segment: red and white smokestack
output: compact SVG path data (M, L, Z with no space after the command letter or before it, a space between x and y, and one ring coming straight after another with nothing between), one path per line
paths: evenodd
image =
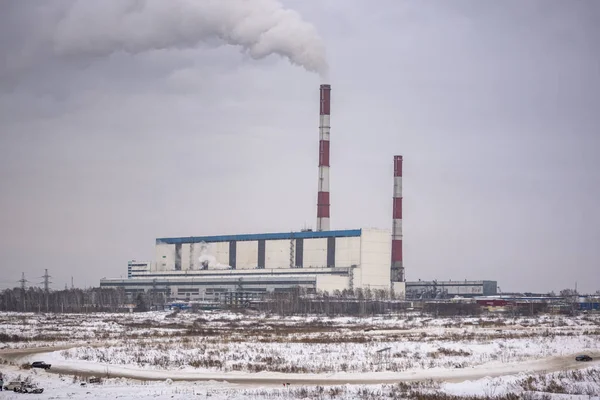
M330 157L330 96L331 86L328 84L322 84L320 87L320 114L319 135L320 139L319 146L319 177L318 188L317 211L317 231L328 231L330 228L330 190L329 179Z
M394 156L394 183L393 206L392 248L391 282L402 282L405 280L404 273L402 247L402 168L403 156Z

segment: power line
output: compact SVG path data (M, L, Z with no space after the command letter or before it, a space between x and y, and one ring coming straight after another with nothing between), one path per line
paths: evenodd
M45 269L45 274L41 277L44 278L43 284L44 286L44 290L45 292L49 292L49 287L50 283L53 283L50 280L51 276L49 275L48 274L48 269Z

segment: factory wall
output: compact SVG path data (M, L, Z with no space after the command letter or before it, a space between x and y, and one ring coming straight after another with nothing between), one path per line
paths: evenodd
M215 243L209 243L205 245L206 249L206 254L210 255L215 257L217 263L224 265L230 265L230 242L217 242Z
M434 291L444 293L451 296L455 295L460 296L480 296L497 295L497 281L486 280L480 281L464 281L426 281L406 282L406 292L413 296L422 293L426 293Z
M360 267L354 274L354 283L355 287L369 287L373 289L390 289L390 275L391 243L390 234L388 230L367 229L363 229L362 232L360 256Z
M361 237L342 237L340 238L336 238L335 249L335 257L336 265L342 266L346 266L359 265L361 261Z
M183 244L181 247L180 253L181 261L181 270L189 270L190 268L190 264L193 265L193 261L191 258L193 255L193 251L192 247L188 244Z
M392 282L392 289L396 298L404 298L406 294L406 282Z
M304 248L303 257L303 268L322 267L327 267L328 245L328 238L320 238L318 239L305 239L303 244Z
M265 269L278 268L289 268L290 264L290 248L291 244L290 240L269 240L265 242Z
M157 243L155 249L156 269L160 271L170 271L175 269L175 245L172 245L164 243Z
M151 271L152 269L152 262L144 261L139 261L133 260L128 262L127 273L127 277L130 278L135 275L139 273L143 273L147 271Z
M237 242L236 249L236 269L256 269L258 265L258 241L243 241Z
M280 276L276 275L254 274L244 276L232 275L228 274L229 271L223 271L223 275L215 276L205 276L201 278L182 275L159 279L151 278L116 279L101 279L100 288L123 288L127 293L132 294L143 292L149 293L151 292L162 293L171 298L208 299L212 296L219 296L227 292L235 292L239 290L248 293L264 293L299 286L308 289L315 289L317 277L313 274Z
M326 291L331 294L336 290L342 290L349 287L349 275L317 275L316 280L316 289L319 291Z
M144 281L152 282L152 285L162 285L165 291L169 287L173 295L185 294L195 296L239 289L240 281L250 291L278 290L298 285L318 290L331 291L355 288L390 289L391 237L388 230L363 229L356 230L239 235L169 238L157 239L155 253L156 261L147 265L128 269L128 281L104 280L103 285L124 285L134 291L145 287ZM208 270L203 270L199 258L204 255L214 263Z
M313 232L300 233L251 235L236 235L216 238L220 240L211 242L200 242L201 238L189 238L157 239L156 250L156 269L162 271L184 271L201 269L199 258L204 254L215 258L216 263L236 269L264 269L299 268L347 267L360 264L361 260L361 243L360 230L354 231L342 231L342 236L329 235L328 237L306 237ZM257 240L248 240L248 237L257 237ZM278 239L282 236L288 236L284 239ZM278 238L269 239L270 235Z

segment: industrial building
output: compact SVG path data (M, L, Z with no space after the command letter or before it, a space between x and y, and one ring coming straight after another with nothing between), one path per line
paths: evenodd
M437 281L426 281L406 282L405 293L407 299L439 299L457 297L455 296L464 297L493 296L497 294L497 281L486 280L476 281Z
M107 288L123 288L130 296L140 292L162 293L171 300L221 300L228 296L241 294L246 298L257 298L263 293L301 287L311 291L332 291L359 288L391 290L397 296L404 296L405 292L413 298L435 298L441 296L491 295L496 293L495 281L463 282L405 282L402 245L402 156L393 156L393 197L391 202L392 230L365 229L347 230L330 230L331 208L330 185L330 115L331 85L321 84L320 89L318 186L317 193L317 231L192 237L160 238L156 240L155 260L150 262L131 261L128 265L127 279L102 279L100 285Z
M254 234L194 237L156 238L156 259L152 262L129 262L127 279L101 279L101 287L122 288L130 295L143 291L164 293L169 299L218 300L230 292L245 293L247 297L269 291L288 290L293 287L302 287L310 291L329 291L359 288L390 290L391 235L388 230L368 229L352 230ZM396 290L403 292L402 286L396 285Z
M310 291L330 291L359 288L394 290L395 294L402 295L404 291L404 272L402 262L402 226L401 222L402 192L402 156L395 156L394 163L393 230L364 229L348 230L330 230L330 112L331 86L323 83L320 87L319 125L319 151L317 205L317 230L298 232L194 237L160 238L156 240L155 260L151 262L130 261L128 265L127 279L101 279L101 287L123 288L130 295L142 292L163 293L170 299L220 299L233 293L242 293L249 298L262 293L302 287Z

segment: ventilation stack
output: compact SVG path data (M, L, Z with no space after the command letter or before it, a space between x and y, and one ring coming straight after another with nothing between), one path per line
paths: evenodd
M326 231L330 230L330 192L329 179L330 157L330 96L331 86L328 84L320 84L320 112L319 135L320 139L319 144L319 176L318 187L317 210L317 231Z
M399 155L394 157L394 181L393 204L393 216L392 239L391 282L404 282L405 278L404 273L402 247L402 167L403 157Z

